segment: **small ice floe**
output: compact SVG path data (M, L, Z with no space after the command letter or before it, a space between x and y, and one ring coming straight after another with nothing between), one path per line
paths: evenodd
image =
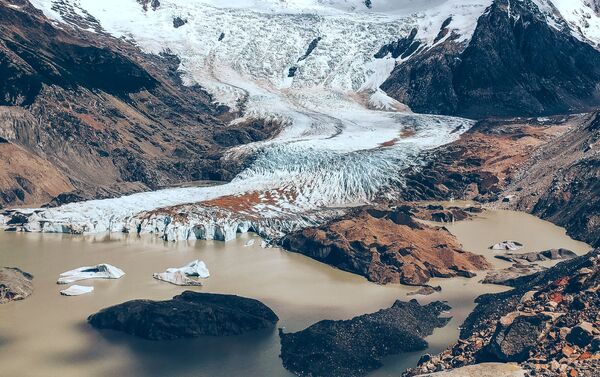
M524 245L516 241L506 240L508 241L503 241L495 244L489 247L489 249L494 250L503 250L516 251L521 249L525 246Z
M247 247L253 246L255 243L255 239L251 239L247 241L244 246Z
M117 279L126 274L120 269L111 265L103 263L93 266L82 267L62 273L57 282L59 284L69 284L77 281L89 279Z
M154 273L153 277L158 280L165 281L175 285L186 286L201 286L202 283L189 277L208 278L210 275L209 271L204 262L199 260L196 260L180 268L168 268L165 272L159 273Z
M70 296L76 296L85 294L90 293L94 290L94 286L87 286L73 285L68 288L60 291L61 295Z

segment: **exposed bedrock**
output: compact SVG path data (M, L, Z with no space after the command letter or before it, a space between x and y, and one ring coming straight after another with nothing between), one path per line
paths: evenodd
M152 340L170 340L182 338L190 338L202 336L221 336L238 335L251 331L272 328L278 320L277 315L269 308L258 300L231 295L201 293L186 291L170 300L161 301L141 300L134 300L104 309L88 317L88 322L93 326L99 329L109 329L123 332L140 337Z
M7 267L0 267L0 304L6 303L11 301L22 300L32 294L33 290L33 283L32 285L33 276L17 268Z
M575 376L590 377L597 376L600 371L599 353L600 333L598 310L600 303L600 248L585 255L562 262L544 271L508 282L514 289L503 293L482 295L476 301L478 305L461 327L461 340L440 354L422 359L417 368L407 372L404 376L412 376L427 372L452 369L475 364L490 362L515 362L528 371L528 375L543 376Z
M281 242L284 248L297 252L346 271L356 273L380 284L397 283L420 285L424 284L434 277L474 276L474 271L490 267L484 257L464 251L456 238L445 229L424 225L416 220L409 206L402 206L395 208L387 208L363 207L351 210L344 216L317 227L307 228L287 235Z
M351 377L362 376L382 366L382 358L388 355L425 349L428 344L423 338L433 333L434 329L446 325L451 318L440 318L441 313L451 308L447 305L438 301L421 307L415 299L408 302L396 301L391 308L381 310L375 313L362 315L349 320L336 321L328 320L321 321L299 332L287 334L280 330L281 346L281 357L285 368L300 376L341 377Z
M564 25L554 27L539 10L532 0L518 1L496 0L479 19L472 39L466 44L453 36L429 49L413 55L406 61L398 65L381 87L387 94L418 112L435 113L480 118L490 116L528 116L569 113L588 110L600 105L600 51L573 36Z

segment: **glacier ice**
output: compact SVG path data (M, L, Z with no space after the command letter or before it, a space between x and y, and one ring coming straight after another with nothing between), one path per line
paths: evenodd
M68 288L60 291L61 295L70 296L77 296L93 292L95 287L91 286L72 285Z
M91 279L119 279L125 274L122 270L109 264L104 263L93 266L80 267L60 274L57 284L69 284L77 281Z
M168 268L165 272L152 274L154 278L163 281L182 286L201 286L202 283L189 277L208 278L210 275L209 271L204 262L196 259L195 261L191 262L185 266L178 268Z
M167 282L175 285L182 286L202 286L202 283L187 276L184 272L180 271L176 271L174 272L170 272L154 273L153 276L155 279Z
M196 261L191 262L185 266L178 268L168 268L165 272L171 273L179 271L184 273L185 275L190 276L204 278L208 278L210 275L209 271L204 262L199 260L194 260Z
M463 39L470 38L479 16L492 0L479 0L383 1L366 10L359 1L277 0L240 0L229 2L202 0L162 0L159 9L146 11L134 0L33 0L33 4L58 23L69 22L73 17L61 17L64 12L83 14L95 19L107 33L132 41L146 52L156 54L168 49L182 60L179 69L186 84L201 84L218 101L243 111L243 119L262 118L280 121L286 127L273 139L233 148L226 157L232 159L251 154L253 163L230 183L215 187L187 187L135 194L119 198L76 203L32 213L24 230L81 234L107 232L153 233L169 240L213 239L227 241L250 229L272 240L287 231L315 224L328 216L319 214L325 208L345 207L367 203L380 193L398 187L402 180L398 173L406 167L417 163L421 152L455 140L474 123L468 119L414 114L378 88L398 62L391 58L375 59L374 54L384 45L408 34L414 28L418 29L418 39L431 46L445 20L452 15L451 28ZM251 192L262 193L251 207L237 212L230 209L203 208L203 203L225 196L235 197ZM172 27L172 17L185 17L189 22L176 29ZM312 52L299 62L314 38L321 38ZM292 79L287 74L292 65L299 67ZM185 217L174 215L174 206L185 206L176 210Z

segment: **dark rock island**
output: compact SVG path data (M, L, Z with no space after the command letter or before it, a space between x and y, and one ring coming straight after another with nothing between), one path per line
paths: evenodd
M330 320L321 321L300 332L285 334L280 329L281 347L281 357L285 368L300 376L345 377L362 376L382 366L382 358L389 355L426 349L428 345L423 338L433 333L435 328L444 327L451 318L439 318L442 312L451 308L442 302L435 302L421 307L415 299L408 302L396 301L391 308L381 310L375 313L362 315L349 320L334 321Z
M161 301L143 300L134 300L104 309L88 317L88 322L93 326L99 329L110 329L124 332L151 340L170 340L182 338L190 338L202 336L221 336L238 335L251 331L270 328L278 321L277 315L268 307L258 300L231 295L201 293L186 291L170 300Z

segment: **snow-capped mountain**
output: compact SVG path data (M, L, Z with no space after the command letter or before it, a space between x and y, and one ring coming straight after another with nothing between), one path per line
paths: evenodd
M403 185L398 170L417 163L420 152L452 141L473 124L468 119L412 114L409 108L419 112L469 116L546 114L587 109L599 103L600 63L597 2L581 0L432 0L428 1L290 0L238 0L225 2L213 0L31 0L32 4L51 19L56 27L122 38L150 55L173 54L180 60L178 71L185 85L202 87L217 101L241 116L230 122L230 126L261 118L284 125L277 137L234 148L227 153L230 160L249 159L246 168L229 184L215 188L177 189L97 202L75 204L35 214L41 228L92 231L119 230L140 212L187 203L211 200L227 195L241 197L249 192L271 192L270 196L287 192L276 201L262 197L252 207L251 214L274 217L326 207L365 203L384 192Z

